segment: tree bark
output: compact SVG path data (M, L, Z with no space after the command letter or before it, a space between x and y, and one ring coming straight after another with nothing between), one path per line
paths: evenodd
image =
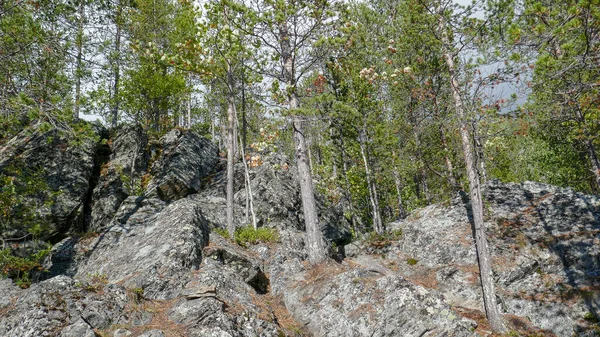
M314 264L324 261L327 257L327 251L326 246L318 219L313 182L307 153L306 140L303 129L302 120L295 110L300 106L296 92L295 65L295 54L290 43L290 36L286 22L279 24L279 43L281 47L281 60L283 64L283 71L288 92L289 108L292 114L293 131L293 135L296 151L296 159L301 192L306 231L306 244L309 261Z
M404 209L402 197L402 186L399 173L397 167L395 167L393 172L395 180L395 185L397 194L398 204L398 210L399 208L398 217L400 219L404 219L406 216L406 210Z
M77 36L77 40L76 73L75 77L76 79L75 98L75 102L73 116L74 121L77 121L79 118L80 102L81 92L81 80L83 72L83 53L84 21L85 9L83 0L79 4L78 12L79 16Z
M475 165L473 149L472 148L472 139L469 130L469 125L463 103L458 82L456 78L456 71L444 20L443 13L438 13L439 17L439 31L443 45L444 51L444 57L450 76L452 95L455 107L456 113L460 121L459 130L470 190L469 192L475 230L475 238L483 295L485 309L487 318L493 331L498 333L502 333L506 331L496 300L495 289L491 265L491 259L484 225L483 214L483 205L480 187L480 183L477 169Z
M596 186L597 190L600 190L600 164L595 147L592 141L588 139L587 141L586 139L586 146L588 150L591 166L595 178Z
M232 239L234 236L235 229L234 222L234 209L233 205L234 191L234 171L235 151L236 123L234 94L233 83L233 74L230 66L228 65L227 81L228 91L227 95L228 109L227 149L227 190L226 213L227 229L230 236Z
M116 58L115 63L113 66L114 75L113 94L113 103L111 121L111 125L114 129L117 125L118 121L118 114L120 102L119 94L120 76L120 62L121 54L120 56L121 42L121 27L122 5L120 0L117 6L117 11L115 21L116 26L115 45L115 56Z
M367 181L369 193L370 200L373 210L373 227L374 231L378 234L383 234L383 226L380 213L377 192L375 184L371 175L371 171L369 165L369 161L366 152L366 147L365 132L366 131L362 130L359 136L359 141L361 153L363 159Z

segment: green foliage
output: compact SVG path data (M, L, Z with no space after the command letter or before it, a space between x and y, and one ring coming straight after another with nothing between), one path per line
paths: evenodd
M384 248L389 246L400 239L402 235L402 230L398 229L390 232L385 232L381 235L374 232L371 232L366 236L365 243L368 246L378 249Z
M279 235L276 229L272 228L264 227L260 227L255 230L252 225L247 225L249 226L237 228L235 232L235 242L241 246L246 247L249 245L253 245L261 243L271 243L278 242L279 238Z
M419 261L413 258L408 258L406 261L408 265L414 266L414 264L415 266L418 262Z
M216 227L211 230L217 234L218 234L224 238L229 239L231 239L227 230L228 229L217 227Z
M5 278L12 278L19 287L23 288L28 288L31 283L31 271L43 271L42 263L44 258L50 252L51 246L47 245L45 249L39 250L27 257L21 257L15 256L10 248L0 250L0 277Z
M31 235L36 239L40 238L45 239L49 232L49 228L47 223L40 212L42 208L49 208L53 203L53 197L55 194L50 191L44 176L44 169L28 167L16 160L1 170L0 175L0 232L3 236L2 240L13 239L17 238L5 237L11 233L21 237Z

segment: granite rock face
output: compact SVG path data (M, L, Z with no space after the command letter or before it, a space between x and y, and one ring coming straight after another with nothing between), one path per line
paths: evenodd
M152 157L158 157L152 164L150 171L152 178L149 183L145 195L149 197L157 197L165 201L172 201L200 191L202 187L202 180L215 169L219 159L216 146L210 141L192 132L176 129L171 131L161 138Z
M594 323L600 311L600 223L600 198L575 192L571 190L538 183L507 184L491 181L484 190L486 209L486 227L491 250L499 304L503 313L526 318L527 323L558 336L597 336ZM385 255L389 262L399 266L399 273L409 279L440 291L449 305L470 310L483 311L476 255L467 204L457 197L450 206L432 205L415 212L404 221L391 224L389 228L402 230L402 237ZM407 263L410 258L416 264L412 266ZM360 259L361 253L359 248L356 254Z
M88 230L97 231L105 228L109 225L122 202L130 195L134 194L136 189L141 189L141 179L147 169L148 161L147 145L149 140L140 125L129 125L116 130L110 145L106 145L109 155L108 162L103 164L97 184L93 191L91 202L91 216Z
M0 147L0 173L12 174L6 171L12 167L23 167L38 175L48 189L31 195L39 212L43 213L43 221L49 226L49 230L53 235L68 232L82 231L84 227L84 208L94 169L94 159L100 136L104 136L105 130L96 126L91 133L98 138L86 137L79 141L75 139L74 133L78 131L65 128L50 128L44 123L40 121L23 131ZM24 236L26 232L17 230L13 233L0 233L3 237L17 237ZM50 200L49 206L44 206Z
M477 326L474 322L459 316L443 300L441 296L423 287L415 285L390 271L384 275L364 266L329 263L306 271L300 266L291 266L275 267L288 273L289 281L278 288L288 309L295 318L316 336L473 336L472 330Z

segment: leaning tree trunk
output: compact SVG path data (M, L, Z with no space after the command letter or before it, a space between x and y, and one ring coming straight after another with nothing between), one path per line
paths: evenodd
M449 39L446 33L446 29L443 18L439 17L439 31L441 34L444 51L444 56L451 80L451 87L456 113L460 122L459 130L470 190L470 198L475 230L475 239L483 294L484 304L486 315L491 327L494 332L502 333L506 331L501 315L498 309L491 265L491 257L489 251L485 230L483 216L483 205L480 187L480 183L473 152L471 134L470 136L469 126L456 75L456 71L453 57L450 51Z

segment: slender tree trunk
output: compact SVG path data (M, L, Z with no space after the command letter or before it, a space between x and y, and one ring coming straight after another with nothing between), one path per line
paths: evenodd
M113 97L113 101L111 126L114 128L117 126L118 120L118 113L120 106L119 90L120 80L120 64L121 52L120 54L121 46L121 26L122 6L121 1L119 1L115 20L116 27L115 44L115 56L116 58L113 71L114 71Z
M365 168L365 172L367 180L370 201L373 209L373 227L374 231L378 234L383 234L383 226L380 213L379 207L376 187L374 183L369 165L369 161L367 157L366 150L366 142L365 138L366 136L364 130L362 130L359 139L360 148L363 161Z
M487 180L487 174L485 160L485 155L483 145L481 141L476 121L473 121L472 126L473 132L473 136L475 148L475 153L477 154L477 158L476 162L479 163L479 174L484 184Z
M247 105L246 98L246 94L245 85L246 87L245 78L245 69L242 69L242 79L241 77L242 84L241 88L242 110L242 137L241 142L243 150L244 148L244 153L247 146L247 130L248 126L247 123L246 108L247 110L246 103Z
M227 141L227 203L226 208L227 220L227 229L230 236L232 239L234 236L235 229L234 222L234 206L233 202L234 192L234 169L235 153L236 123L234 94L233 83L233 76L231 67L228 65L227 81L228 87L227 99L228 103L228 118Z
M395 180L395 185L397 193L398 205L399 212L398 213L398 218L402 219L406 217L406 210L404 209L402 197L402 185L397 167L394 167L394 171L393 172Z
M191 128L191 116L192 96L192 90L190 90L187 101L187 122L186 124L188 129ZM188 74L188 84L189 84L191 88L192 86L191 74Z
M79 118L80 102L81 92L81 81L83 74L83 55L84 21L85 9L84 2L80 0L78 11L79 16L77 38L76 75L75 102L73 116L74 121L77 121Z
M456 180L454 171L454 167L449 155L450 150L448 146L446 136L442 126L441 128L440 126L440 132L444 153L444 158L448 175L449 181L454 191L458 190L459 187Z
M469 130L469 126L457 79L453 56L451 53L449 39L446 32L446 26L444 22L443 13L438 13L439 17L439 31L441 35L444 51L444 56L451 80L451 87L456 113L460 122L459 130L470 189L470 198L473 216L473 220L475 229L475 237L485 311L491 327L494 332L502 333L506 331L500 312L498 309L495 292L495 288L491 264L491 257L489 251L484 224L483 215L483 205L478 174L473 156L472 139Z
M590 138L590 136L587 132L583 135L585 136L584 145L587 149L592 171L594 176L596 185L596 189L600 190L600 163L595 146L593 142ZM577 107L577 115L579 124L582 125L584 124L585 120L583 113L579 107Z
M248 212L249 210L252 217L252 223L255 230L257 229L257 223L256 216L253 205L253 199L251 183L248 166L245 156L245 149L242 144L243 140L240 139L240 142L239 142L242 160L244 167L245 180L246 194L246 223L248 220ZM236 124L240 124L239 123L236 119ZM236 117L237 119L237 112Z
M314 264L324 261L327 257L327 250L319 222L315 199L313 182L307 152L306 141L301 118L295 110L299 108L299 101L296 93L295 64L295 58L294 51L290 44L290 35L286 23L279 24L279 41L281 48L281 60L283 64L284 75L288 92L289 107L292 112L293 134L296 150L296 159L301 192L301 196L305 221L306 231L306 244L309 261Z

